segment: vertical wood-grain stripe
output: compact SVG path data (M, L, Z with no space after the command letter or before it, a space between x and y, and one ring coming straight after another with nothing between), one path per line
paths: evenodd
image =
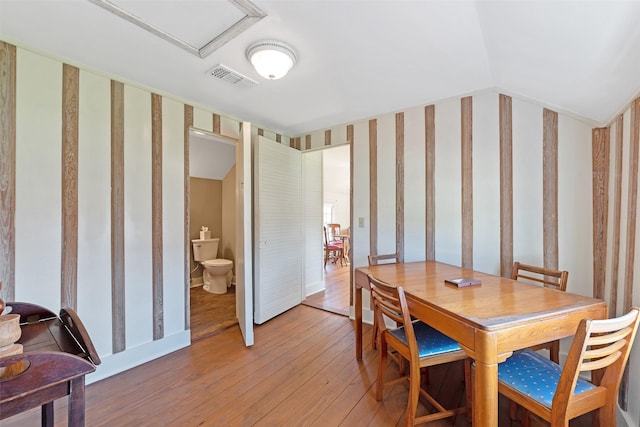
M306 135L305 138L305 149L307 149L307 150L311 148L311 135ZM300 145L298 145L298 149L300 149Z
M295 148L295 142L296 138L292 137L290 137L289 140L289 145L291 148Z
M545 268L558 269L558 201L557 197L558 183L558 113L544 108L543 115L543 261Z
M5 301L15 301L15 195L16 171L16 47L0 41L0 296Z
M61 146L62 172L62 220L61 277L61 307L69 307L77 311L77 275L78 253L78 119L79 97L79 68L63 63L62 108L62 142Z
M598 128L592 130L592 160L593 224L593 297L601 299L605 299L606 258L607 246L608 212L609 154L610 135L609 128Z
M332 141L331 136L331 130L329 129L330 130L325 130L325 140L324 145L327 146L331 145Z
M396 158L396 250L399 262L404 262L404 113L396 113L395 118Z
M162 97L157 94L151 94L151 100L152 122L152 147L151 151L152 159L152 228L152 282L153 304L152 314L153 316L153 337L155 341L164 337L163 294L163 243L162 188Z
M348 144L349 142L350 167L349 171L350 179L349 191L350 195L349 199L350 209L350 240L348 257L352 261L352 250L355 233L353 232L354 224L354 211L353 194L354 172L354 127L351 123L346 129ZM353 289L353 262L349 262L350 272L350 291L349 296L350 306L354 306Z
M111 80L111 237L112 305L112 350L114 354L126 349L125 312L125 281L124 236L124 84Z
M213 128L212 126L213 132L213 133L220 134L221 132L221 118L219 114L214 113L212 116L212 120Z
M370 248L369 253L374 255L377 254L378 240L378 231L377 180L377 120L372 118L369 122L369 174L370 220Z
M637 199L638 161L640 146L640 98L636 98L631 104L630 125L629 171L629 178L627 212L627 235L625 268L624 291L623 302L624 312L628 312L632 305L635 253L635 244ZM630 360L625 368L624 375L620 386L618 399L620 406L624 411L628 410L629 366L631 362Z
M190 134L190 129L193 125L193 107L189 105L184 105L184 216L185 220L184 229L184 288L185 313L184 322L185 330L190 330L190 255L191 251L190 232L190 191L189 168L190 170L189 156L190 144L189 146Z
M631 105L631 111L629 161L629 172L627 226L626 259L624 295L623 302L624 311L626 312L632 307L632 297L634 278L635 248L636 219L637 213L638 162L640 145L640 98L636 98Z
M461 99L461 144L462 198L462 267L471 269L473 266L473 180L472 157L472 97L465 97Z
M614 152L615 159L614 170L613 212L612 220L613 224L612 247L611 282L610 297L609 314L612 318L617 316L617 305L619 281L619 270L621 219L622 181L623 153L623 117L621 114L616 120L616 128Z
M435 260L435 105L430 105L425 107L425 162L426 166L425 183L425 206L426 210L425 214L426 222L426 249L425 247L426 260Z
M499 99L500 167L500 274L504 277L511 277L513 265L513 174L512 147L512 97L500 94Z
M282 138L281 134L276 134L276 142L281 143L281 136Z

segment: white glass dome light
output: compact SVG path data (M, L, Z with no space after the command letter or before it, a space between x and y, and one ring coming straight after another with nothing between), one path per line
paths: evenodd
M283 42L275 40L263 40L255 43L247 48L246 55L258 73L264 78L274 80L284 77L296 62L296 54L292 48Z

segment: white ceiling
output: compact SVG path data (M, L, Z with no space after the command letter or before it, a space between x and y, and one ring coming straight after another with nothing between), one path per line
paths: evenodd
M0 0L0 38L21 46L50 53L70 63L175 96L193 104L291 136L495 87L504 93L535 100L548 107L583 118L594 125L604 125L625 108L640 89L640 1L450 1L355 0L351 1L289 0L262 1L232 0L110 0L116 5L199 50L245 14L236 4L255 6L267 16L246 25L226 43L203 58L96 5L102 0ZM284 79L273 81L261 79L245 57L245 49L256 40L277 38L296 48L299 62ZM216 80L206 72L221 63L259 82L256 87L240 88Z
M189 176L193 177L216 180L223 180L231 169L235 162L235 144L214 136L201 133L197 131L190 131L189 154Z

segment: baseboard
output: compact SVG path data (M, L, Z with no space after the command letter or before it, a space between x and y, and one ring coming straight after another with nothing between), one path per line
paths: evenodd
M97 366L96 371L86 376L85 381L87 385L112 376L130 369L190 345L191 343L190 331L186 330L169 336L159 340L152 341L136 347L131 348L119 353L101 357L101 364Z
M638 427L638 423L634 422L630 417L628 412L624 411L618 406L617 407L617 427Z
M199 277L195 277L190 279L190 288L191 288L203 285L203 277L201 276Z
M314 283L308 284L306 284L305 289L305 297L307 297L314 294L325 290L325 286L323 281L319 281Z
M374 316L373 315L373 310L366 308L363 307L362 314L362 322L368 324L372 325ZM349 314L350 319L355 320L355 311L354 306L350 306L350 316Z

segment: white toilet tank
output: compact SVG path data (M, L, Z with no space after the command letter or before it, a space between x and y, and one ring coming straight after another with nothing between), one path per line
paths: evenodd
M194 256L194 261L200 262L217 258L218 247L220 238L214 238L212 239L204 239L192 240Z

